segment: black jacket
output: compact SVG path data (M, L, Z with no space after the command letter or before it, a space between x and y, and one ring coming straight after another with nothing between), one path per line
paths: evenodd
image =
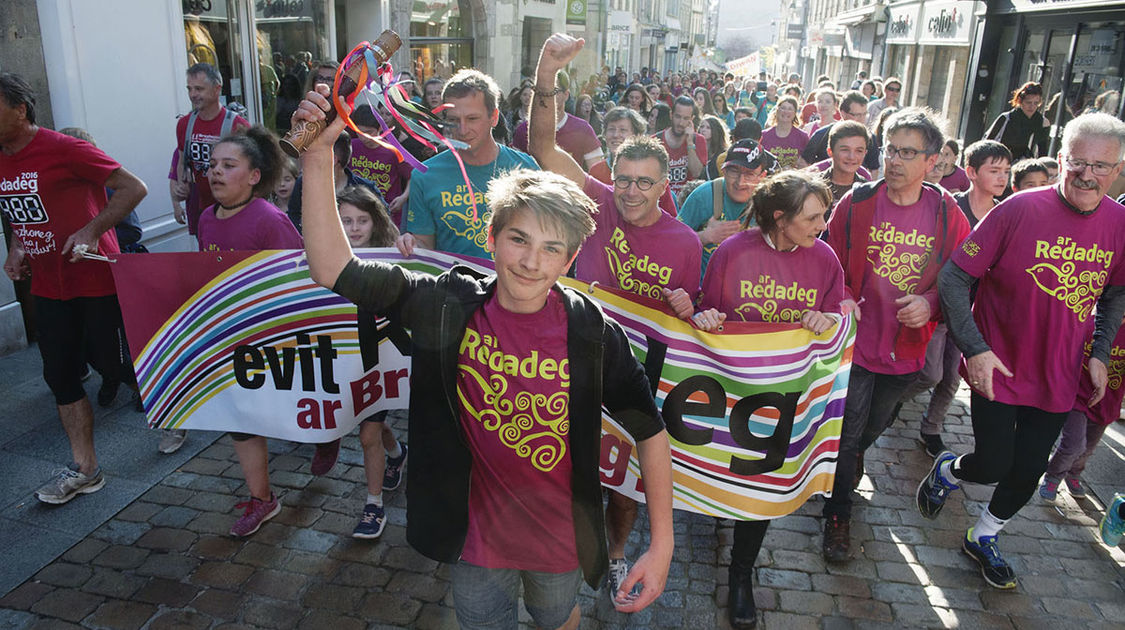
M1022 159L1047 155L1050 135L1049 128L1044 126L1043 115L1037 111L1029 119L1020 107L1016 107L999 115L985 134L985 139L1000 141L1012 152L1012 164Z
M366 310L377 313L411 330L412 352L409 434L412 461L407 470L407 540L415 549L431 559L451 563L459 559L467 533L469 485L472 457L460 424L456 388L459 346L471 316L493 295L496 280L460 265L437 277L410 272L398 266L353 259L342 272L332 290ZM608 566L599 473L602 405L639 442L657 434L664 428L645 373L631 352L625 332L584 294L558 286L568 318L568 352L571 380L569 394L573 512L578 558L587 583L597 588Z

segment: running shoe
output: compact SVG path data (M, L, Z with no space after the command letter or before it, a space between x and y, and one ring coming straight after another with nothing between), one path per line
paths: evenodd
M627 560L623 558L618 559L610 559L609 564L607 587L611 600L615 600L618 592L622 585L626 580L630 568ZM633 595L639 593L641 589L641 584L637 582L632 590Z
M97 404L101 407L110 407L116 398L120 383L116 380L104 377L96 396Z
M401 483L404 467L407 459L408 449L407 445L400 441L398 443L401 450L400 456L396 458L387 457L384 478L382 486L384 490L394 490L398 488Z
M256 532L264 522L274 517L280 512L281 506L279 499L271 493L270 499L266 501L253 497L248 501L235 504L235 510L245 508L244 514L231 526L230 535L238 537L246 537Z
M1044 499L1050 501L1056 500L1060 480L1049 476L1045 476L1043 482L1039 488L1039 495Z
M86 475L80 472L77 463L72 463L68 467L58 471L53 478L37 490L36 495L39 501L51 504L65 504L79 494L87 494L99 491L105 484L105 479L99 467L92 475Z
M850 558L850 519L841 517L837 515L831 515L825 518L822 546L822 553L825 560L832 563L847 562Z
M930 434L920 433L919 439L930 457L935 458L943 452L948 450L940 435L936 434Z
M941 511L948 496L953 491L961 487L952 481L945 478L941 472L941 466L946 462L951 462L957 457L951 452L947 451L938 455L933 464L931 470L919 485L916 495L918 509L923 517L934 520Z
M175 452L181 448L186 439L186 430L180 429L163 429L161 438L157 448L159 452L165 454L170 454Z
M1102 540L1107 546L1116 546L1120 544L1125 530L1125 518L1122 517L1122 509L1125 504L1125 494L1117 493L1107 508L1101 520L1099 529Z
M374 539L379 537L382 533L384 529L386 520L384 508L373 503L369 503L365 505L360 521L355 528L352 535L354 538L365 539Z
M997 545L997 536L983 536L975 541L972 535L972 528L970 528L963 543L963 551L979 564L983 578L988 584L999 589L1011 589L1016 587L1016 579L1014 571L1002 557L999 552Z
M1087 491L1083 483L1079 478L1073 477L1066 477L1065 482L1069 493L1072 497L1079 498L1086 497Z
M341 440L339 438L330 442L315 445L315 452L311 464L310 471L312 475L319 476L327 474L334 466L338 458Z

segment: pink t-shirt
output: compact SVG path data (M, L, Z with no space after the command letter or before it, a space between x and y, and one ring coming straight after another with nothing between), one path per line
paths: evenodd
M705 178L705 174L702 172L694 178L688 176L688 144L685 139L678 148L671 148L666 139L667 130L654 135L663 144L669 155L669 184L673 197L677 197L684 184L691 179ZM696 154L705 170L707 162L707 142L698 132L695 136L695 146Z
M493 298L471 316L459 349L457 388L460 404L460 418L473 460L470 483L468 525L462 559L477 566L557 573L572 571L578 566L573 520L571 479L572 465L569 437L569 363L567 349L567 316L560 296L552 289L543 310L526 314L508 312Z
M1094 390L1087 366L1083 365L1082 375L1075 402L1074 410L1083 412L1092 421L1099 424L1108 425L1120 417L1122 401L1125 396L1125 325L1122 324L1112 345L1109 362L1107 366L1108 380L1104 396L1092 409L1087 403ZM1090 317L1086 322L1087 338L1085 346L1084 357L1088 358L1091 348L1094 329L1094 318Z
M597 282L632 293L657 300L663 300L662 288L683 288L694 301L699 292L699 272L702 262L702 246L698 237L692 229L666 213L660 212L657 222L644 227L634 226L623 219L617 209L612 188L587 175L584 191L598 205L599 211L594 217L597 227L595 233L583 245L577 257L576 277L585 282Z
M882 374L904 374L920 370L924 363L924 355L911 360L895 355L896 340L903 326L897 319L898 306L894 300L915 293L923 271L935 255L940 235L939 210L941 199L935 189L923 188L919 201L909 206L899 206L889 200L885 185L877 191L867 250L867 261L861 293L857 298L861 303L862 318L858 325L854 356L855 363L870 371ZM957 212L957 208L950 206L947 212Z
M358 138L352 140L352 155L348 166L355 175L374 182L388 204L396 199L405 190L414 168L404 161L399 161L394 151L384 147L369 148Z
M600 160L603 156L601 144L589 123L577 117L567 114L562 125L556 129L556 144L570 154L583 170L587 170L587 160ZM528 124L526 120L520 122L513 134L512 147L528 153Z
M784 138L778 137L776 127L771 127L763 131L760 145L774 155L778 160L781 169L796 168L799 159L809 140L809 136L803 131L795 127L791 128L790 133Z
M273 249L303 249L302 238L287 215L265 199L256 198L233 216L220 220L215 213L217 206L211 206L201 213L198 226L199 251L249 251Z
M716 308L733 321L764 322L799 322L805 311L839 312L839 305L844 295L843 270L835 254L827 244L818 240L809 248L799 247L791 251L779 251L766 242L760 229L756 227L729 237L720 245L711 258L704 277L700 303L700 309Z
M993 377L995 400L1008 404L1030 406L1054 413L1072 410L1083 364L1081 349L1087 337L1084 324L1093 317L1093 308L1106 285L1125 285L1125 208L1105 196L1094 213L1084 216L1068 208L1059 197L1055 186L1018 192L999 204L982 220L951 258L966 273L980 279L973 308L975 322L994 353L1015 374L1011 379L997 372Z
M971 184L964 169L955 166L954 172L940 180L940 185L947 190L951 192L960 192L967 191Z

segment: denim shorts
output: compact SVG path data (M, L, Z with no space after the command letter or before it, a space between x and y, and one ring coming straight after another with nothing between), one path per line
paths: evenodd
M524 605L538 627L546 629L559 628L567 621L576 603L577 593L582 581L582 572L580 568L564 573L550 573L504 569L489 569L461 561L453 567L451 578L456 613L461 629L515 630L518 626L517 604L522 581Z

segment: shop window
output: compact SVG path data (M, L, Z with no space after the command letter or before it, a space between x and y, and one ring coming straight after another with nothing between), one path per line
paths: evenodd
M446 79L459 70L473 67L473 44L471 28L472 11L466 0L413 0L410 28L410 54L413 65L413 75L420 84L432 77Z
M189 66L202 62L216 66L223 78L221 102L226 105L237 103L245 105L246 99L243 89L242 47L239 40L241 22L237 11L228 11L228 3L224 0L182 0L186 51Z
M328 3L324 0L254 0L253 5L260 90L264 124L276 130L287 131L292 112L311 83L310 75L321 61L334 61L330 53L328 34Z

